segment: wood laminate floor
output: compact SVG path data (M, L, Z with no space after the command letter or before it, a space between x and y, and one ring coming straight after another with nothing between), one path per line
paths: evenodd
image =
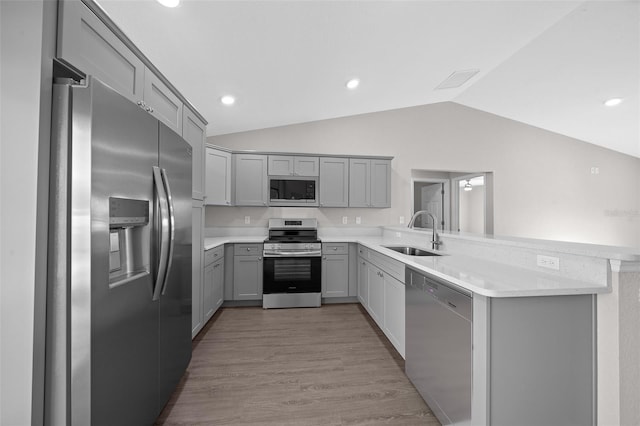
M302 309L222 308L194 340L192 361L178 388L157 421L158 425L377 425L441 425L404 374L404 361L359 304L342 304Z

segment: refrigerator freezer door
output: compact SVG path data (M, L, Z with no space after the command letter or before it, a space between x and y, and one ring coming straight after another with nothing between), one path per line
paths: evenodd
M159 157L159 166L162 170L170 196L173 213L173 249L163 290L160 299L160 352L159 356L160 380L160 392L159 403L161 408L165 405L183 374L191 358L191 297L192 249L191 245L192 231L191 197L192 179L192 168L191 148L182 138L166 126L160 122Z
M153 166L157 163L158 120L94 78L88 87L73 87L71 180L72 208L71 266L71 311L72 425L131 425L152 424L157 416L158 359L157 355L158 339L157 327L158 303L152 301L153 279L155 260L152 248L154 195L151 175ZM122 234L129 240L121 242L126 257L138 272L140 276L121 285L110 284L109 263L110 242L109 197L143 200L149 203L149 224L134 228L123 228Z

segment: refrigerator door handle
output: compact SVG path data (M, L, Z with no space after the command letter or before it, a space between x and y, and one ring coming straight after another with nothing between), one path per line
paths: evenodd
M158 267L152 300L159 300L160 293L165 281L167 273L167 263L169 252L169 240L170 234L169 225L169 209L167 196L161 173L161 169L157 166L153 166L154 184L159 203L160 229L161 238L160 245L160 251Z
M166 269L165 277L168 277L171 269L173 258L174 253L175 233L176 226L175 225L175 215L173 199L168 177L165 169L161 169L161 172L165 186L167 197L167 202L169 214L169 251ZM165 294L167 282L168 280L165 278L163 285L161 294L164 295Z

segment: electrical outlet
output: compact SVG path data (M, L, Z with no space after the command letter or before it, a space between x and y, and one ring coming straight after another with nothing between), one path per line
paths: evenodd
M356 216L355 221L356 224L361 224L361 218L360 216Z
M599 174L599 167L591 167L591 174Z
M348 218L347 216L343 216L342 219L342 224L345 225L348 223Z
M401 225L405 223L405 218L404 216L400 216L399 219L399 224L401 224Z
M244 219L244 223L246 224L250 224L251 220L250 216L245 216Z
M557 257L547 256L541 255L537 255L537 266L550 269L559 270L559 258Z

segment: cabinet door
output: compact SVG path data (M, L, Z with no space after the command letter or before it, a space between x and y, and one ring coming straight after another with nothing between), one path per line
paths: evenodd
M263 268L262 258L257 256L240 256L236 255L234 258L234 300L256 300L262 298Z
M266 206L268 201L267 180L267 156L263 155L247 154L234 154L235 168L235 206Z
M204 272L203 295L203 306L204 318L203 323L207 324L206 323L212 316L214 312L215 307L214 296L215 272L214 268L215 264L211 264L205 268Z
M192 181L193 185L192 192L192 198L202 200L204 196L204 175L203 171L204 165L204 152L206 133L206 126L189 108L184 107L183 111L182 128L182 136L190 145L192 149Z
M349 158L343 158L321 157L319 167L320 171L319 184L319 203L320 207L349 207Z
M200 205L196 204L192 206L192 295L191 299L192 309L192 338L199 332L203 325L202 297L203 285L203 249L202 228L204 208Z
M213 312L215 313L218 309L223 303L224 299L224 259L220 259L213 264Z
M368 295L369 291L368 278L368 267L367 262L360 258L358 260L358 298L361 304L366 308L368 307Z
M268 174L274 176L286 176L294 174L294 156L290 156L268 155Z
M386 335L401 355L405 358L405 289L404 284L387 274L384 274L384 331Z
M371 160L371 207L385 208L391 205L391 160Z
M349 162L349 207L370 207L370 182L371 180L370 175L371 161L367 159L355 159L351 158Z
M349 262L348 255L324 255L322 262L322 297L347 297L349 289Z
M368 311L379 327L383 329L384 325L384 273L372 265L368 264L368 278L369 288Z
M319 157L299 156L294 156L294 166L293 170L295 176L319 176Z
M137 102L143 100L143 91L145 66L142 62L103 22L80 1L60 1L59 10L57 54L58 58L87 74L96 77L132 101Z
M205 153L205 189L206 193L205 200L206 205L231 205L231 153L209 147L207 147Z
M145 68L144 81L144 93L143 100L145 105L145 109L177 133L182 136L182 117L183 105L179 98L148 68Z

